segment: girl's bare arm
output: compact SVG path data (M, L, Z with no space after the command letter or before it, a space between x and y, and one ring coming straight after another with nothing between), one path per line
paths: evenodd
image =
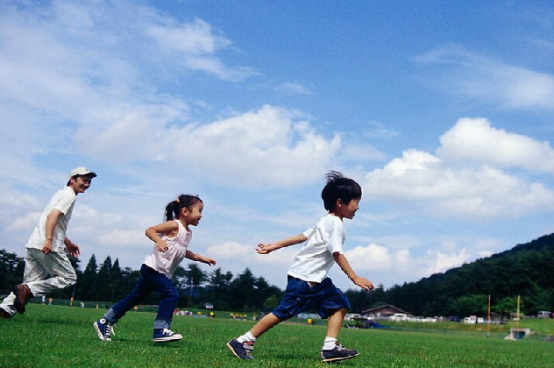
M189 250L187 250L185 257L194 261L205 263L211 266L216 265L216 261L213 259L209 257L198 254L195 253Z
M145 230L145 235L151 240L156 243L157 247L160 252L165 252L168 248L167 243L161 239L161 237L157 234L167 234L169 237L174 232L178 231L178 226L176 222L172 221L167 222L163 223L150 227Z

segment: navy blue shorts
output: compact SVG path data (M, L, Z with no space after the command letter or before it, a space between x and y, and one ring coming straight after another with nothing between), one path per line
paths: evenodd
M335 286L330 278L326 278L320 283L311 283L289 276L285 294L279 306L274 309L272 313L280 320L285 320L293 317L298 314L314 308L321 318L327 318L337 310L343 308L350 309L351 307L347 297Z

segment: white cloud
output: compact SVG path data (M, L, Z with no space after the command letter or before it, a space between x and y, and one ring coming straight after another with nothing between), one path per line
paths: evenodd
M383 284L387 287L391 287L395 280L403 279L409 281L416 281L423 277L428 277L433 274L443 272L453 267L457 267L470 260L472 256L467 249L457 251L455 245L451 250L444 251L444 244L435 249L429 249L421 255L412 252L408 249L401 249L391 250L392 244L389 246L383 246L372 243L366 246L359 246L345 251L345 255L352 267L359 276L367 277L377 284ZM354 287L338 276L341 271L335 269L333 274L337 275L337 282L347 288Z
M388 155L374 147L373 145L349 141L346 141L341 149L340 160L351 164L361 162L367 162L384 161Z
M108 249L118 249L117 253L120 253L124 251L141 251L145 256L151 249L154 243L150 243L145 239L144 232L136 229L120 229L114 228L106 231L101 235L96 237L102 244L102 246ZM78 227L74 227L75 232L83 233L84 231ZM91 229L95 231L97 229Z
M553 169L549 163L554 162L554 155L548 144L538 142L530 138L492 128L485 119L461 119L453 128L443 135L437 155L413 149L405 151L402 157L394 159L382 169L378 169L367 174L364 191L369 194L370 198L389 201L408 207L413 206L432 215L472 219L511 216L517 217L526 213L549 210L554 203L554 192L542 183L529 181L521 175L517 176L501 169L507 167L546 171Z
M427 268L423 271L423 276L431 275L437 273L441 273L446 271L452 268L461 266L465 263L470 259L470 255L466 249L463 249L458 252L452 251L448 253L441 252L440 250L432 250L428 251L425 257L423 257L422 262Z
M395 256L386 248L375 244L371 244L365 247L359 246L345 251L345 255L349 261L354 270L358 270L369 269L375 272L383 271L388 269L395 263Z
M207 248L206 253L208 255L216 256L221 259L224 259L228 262L240 262L250 257L255 254L254 246L250 246L230 241L210 246Z
M399 133L382 123L377 121L371 121L367 123L368 128L363 131L361 135L365 138L370 138L389 139L397 137Z
M308 122L294 120L293 112L266 105L261 109L196 127L178 141L183 143L177 150L176 155L181 156L191 152L201 153L193 164L196 170L213 177L220 182L233 178L239 183L253 187L259 187L263 185L280 186L302 185L321 175L340 143L340 138L336 136L329 140L316 133Z
M424 247L411 249L403 248L392 239L386 246L374 243L345 250L345 255L355 272L360 276L367 277L376 284L382 284L386 287L391 287L400 280L405 280L409 282L414 282L424 277L428 277L436 273L441 273L481 257L477 252L478 245L469 245L462 248L454 241L444 241L439 244L428 244ZM340 270L332 270L333 277L342 288L353 288L352 284L342 276Z
M527 136L512 133L492 127L487 119L479 118L463 118L458 120L455 126L442 135L440 139L441 145L436 154L446 161L467 165L471 163L484 164L505 168L517 168L554 173L554 151L548 142L539 142Z
M276 90L277 90L284 93L292 95L307 95L312 94L312 92L309 88L304 85L300 83L292 82L286 82L276 86Z
M321 176L340 144L340 136L335 136L328 140L316 132L307 121L296 120L297 113L267 105L258 110L234 116L218 121L202 125L169 126L159 119L150 119L147 114L130 114L124 118L105 128L83 127L75 136L76 145L85 151L99 157L122 162L140 161L154 164L159 161L175 164L175 172L196 172L228 186L245 185L256 188L263 185L280 186L301 185ZM177 166L182 161L188 163L184 166ZM135 149L140 141L140 150Z
M201 19L196 18L191 22L180 25L173 26L171 21L168 20L169 24L163 26L153 25L146 29L146 34L156 39L163 47L186 54L213 54L219 49L227 47L231 45L231 41L222 36L214 35L212 28L208 23Z
M414 59L428 65L438 65L445 68L441 71L434 71L434 75L429 79L435 81L438 88L446 88L448 92L453 92L466 97L494 103L505 108L516 109L522 108L527 109L540 108L550 110L554 109L554 77L548 74L506 64L472 52L459 45L452 44L431 51Z
M186 68L197 71L201 71L218 76L222 79L240 81L257 73L250 68L242 67L234 68L228 67L219 59L214 56L217 51L224 49L232 45L231 41L222 35L216 34L209 23L203 20L197 18L190 22L186 22L182 24L176 24L170 19L160 19L163 23L148 26L145 32L157 42L168 56L176 59L178 63Z
M133 11L129 11L130 4L122 3L116 6L95 2L76 2L70 3L56 2L50 7L3 6L0 18L0 31L3 36L0 51L0 93L9 100L28 109L39 109L42 125L56 121L70 120L88 124L124 116L127 112L151 108L154 85L183 70L203 71L227 80L239 80L253 74L243 67L235 68L229 67L217 58L217 53L229 46L232 42L215 33L207 22L197 19L175 25L168 18L145 7L133 5ZM173 54L160 58L158 54L171 49ZM166 100L169 96L159 96L158 101ZM164 107L162 103L155 103L156 107ZM176 57L181 62L174 62Z
M102 3L74 2L21 10L15 6L3 6L4 13L0 17L0 29L4 37L0 52L0 95L4 93L10 107L2 110L19 130L16 150L13 139L0 149L6 153L17 152L18 162L37 153L62 152L78 152L122 166L137 163L154 165L164 163L174 165L176 172L197 173L225 185L248 185L252 187L301 185L321 176L340 144L339 135L329 138L321 136L307 121L301 120L297 113L267 105L257 110L202 124L187 124L191 107L182 98L156 92L159 79L183 69L208 72L222 79L238 80L252 74L245 69L228 67L217 57L218 53L232 45L232 41L215 31L210 24L198 17L190 21L178 22L146 7L134 6L131 13L124 5L112 7ZM10 162L0 162L8 173ZM163 68L159 63L161 52L164 56ZM53 137L44 145L44 136ZM111 20L114 27L104 27ZM18 122L24 115L26 122Z

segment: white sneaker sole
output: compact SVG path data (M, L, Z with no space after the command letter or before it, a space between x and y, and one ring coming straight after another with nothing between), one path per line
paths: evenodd
M174 335L166 337L162 337L156 338L153 339L153 342L158 342L156 343L163 342L169 342L178 341L184 338L179 334L174 334Z
M333 362L338 361L351 359L356 357L359 356L359 352L358 354L349 356L341 357L336 357L324 359L323 359L320 361L324 363L329 362Z

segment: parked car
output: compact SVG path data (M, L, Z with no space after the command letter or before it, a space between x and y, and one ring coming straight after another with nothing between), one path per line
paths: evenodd
M406 314L402 313L395 313L388 319L391 321L406 321L408 320L408 316Z
M476 316L469 316L471 317L466 317L463 319L463 323L468 324L475 324L477 323L477 319Z
M549 311L539 311L537 315L537 318L541 318L544 319L548 318L552 318L552 313Z

